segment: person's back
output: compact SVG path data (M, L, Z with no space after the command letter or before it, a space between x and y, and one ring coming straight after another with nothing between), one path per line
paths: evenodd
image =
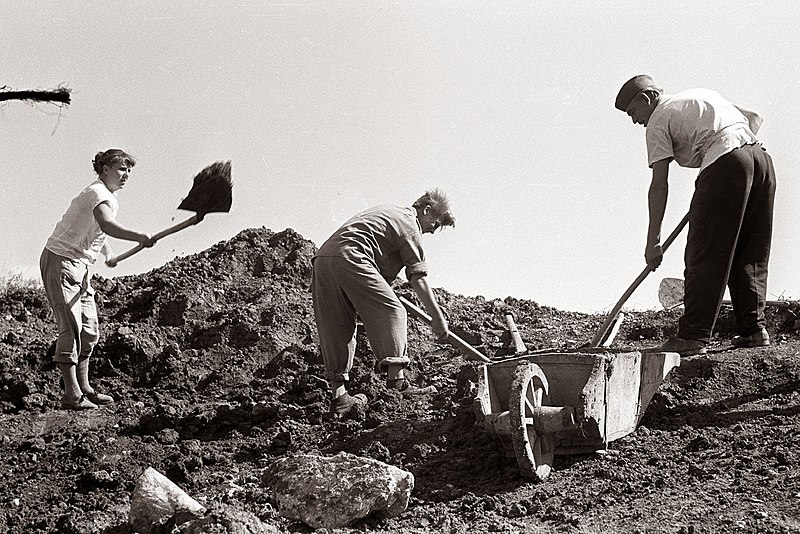
M658 104L653 111L646 128L646 135L649 165L668 157L673 157L680 166L703 169L727 152L744 145L758 143L758 138L750 129L748 120L737 107L715 91L706 89L697 88L687 90L671 95L661 95Z
M384 204L367 209L355 215L340 227L320 248L315 256L321 257L326 256L341 257L356 261L367 261L373 265L385 279L392 281L403 267L419 263L424 257L421 245L421 234L416 218L415 208Z

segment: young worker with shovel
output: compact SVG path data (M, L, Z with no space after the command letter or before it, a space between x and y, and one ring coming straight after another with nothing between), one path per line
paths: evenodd
M689 226L685 256L685 310L679 322L678 335L656 349L665 352L676 352L685 356L705 353L716 321L727 283L734 311L736 335L731 343L738 348L769 345L764 314L776 182L771 158L756 136L762 121L758 114L729 102L718 93L707 89L691 89L672 95L664 94L649 75L638 75L627 81L617 95L615 107L631 116L633 123L644 125L649 165L652 169L652 179L648 194L649 218L645 258L649 267L654 271L662 262L661 227L667 201L669 165L674 159L681 167L700 168L689 212Z
M322 245L313 260L312 296L322 355L332 392L331 412L341 415L356 405L366 405L366 395L351 395L345 390L356 349L356 316L360 317L372 348L381 367L387 367L389 387L406 392L415 391L403 374L403 367L409 363L407 352L407 312L390 285L404 266L407 278L432 318L431 328L439 341L448 337L448 325L426 279L428 272L421 244L421 236L444 226L454 226L455 222L446 195L438 189L429 190L409 207L382 205L368 209L352 217Z
M99 254L103 253L109 266L116 265L115 257L106 241L107 235L120 239L137 242L144 247L152 246L154 241L150 235L129 230L115 221L118 210L117 192L125 186L136 160L120 149L110 149L95 156L93 166L98 178L73 199L69 207L49 238L40 258L40 267L45 291L55 316L59 331L54 355L63 379L65 391L62 400L62 408L77 410L91 409L114 402L112 397L95 391L89 383L88 374L90 355L99 338L97 313L89 266L94 264Z

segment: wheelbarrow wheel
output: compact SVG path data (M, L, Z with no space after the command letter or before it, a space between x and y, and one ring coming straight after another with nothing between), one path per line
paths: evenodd
M525 477L540 481L545 479L550 473L555 451L555 434L538 431L536 423L537 408L544 406L548 395L548 382L541 368L536 364L525 362L516 367L509 397L509 415L514 449L521 474Z

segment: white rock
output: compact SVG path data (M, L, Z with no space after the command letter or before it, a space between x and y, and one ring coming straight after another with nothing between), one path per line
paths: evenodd
M281 515L289 519L301 521L314 528L337 528L346 526L370 515L387 518L395 517L405 511L414 485L414 474L382 462L342 452L332 457L302 454L281 459L268 469L264 481L273 492Z
M280 534L277 527L264 523L256 516L250 513L225 506L219 510L213 510L202 518L193 520L180 528L180 534L206 534L211 533L244 534Z
M131 505L129 517L130 524L139 532L148 533L153 523L161 523L171 518L175 517L175 524L179 525L187 521L204 515L206 509L166 477L149 466L139 478L131 498Z

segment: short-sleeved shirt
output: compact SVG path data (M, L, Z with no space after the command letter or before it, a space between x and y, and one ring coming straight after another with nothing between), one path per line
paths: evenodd
M646 129L646 140L649 166L664 159L673 158L682 167L697 168L701 171L723 155L743 145L761 143L750 129L748 121L738 108L715 91L700 88L687 90L673 95L662 95L648 121Z
M96 180L88 186L77 196L73 199L69 207L54 229L45 246L49 250L55 254L71 259L79 260L87 264L93 264L96 260L105 243L106 235L101 229L94 216L93 210L102 203L107 203L111 210L113 217L116 217L119 207L116 195L109 190L102 181Z
M413 207L403 207L385 204L377 206L358 213L337 230L320 248L315 256L327 256L342 257L358 262L367 262L374 265L383 278L390 282L396 278L401 269L405 267L406 276L408 280L428 274L421 242L421 228L417 220L416 211Z

